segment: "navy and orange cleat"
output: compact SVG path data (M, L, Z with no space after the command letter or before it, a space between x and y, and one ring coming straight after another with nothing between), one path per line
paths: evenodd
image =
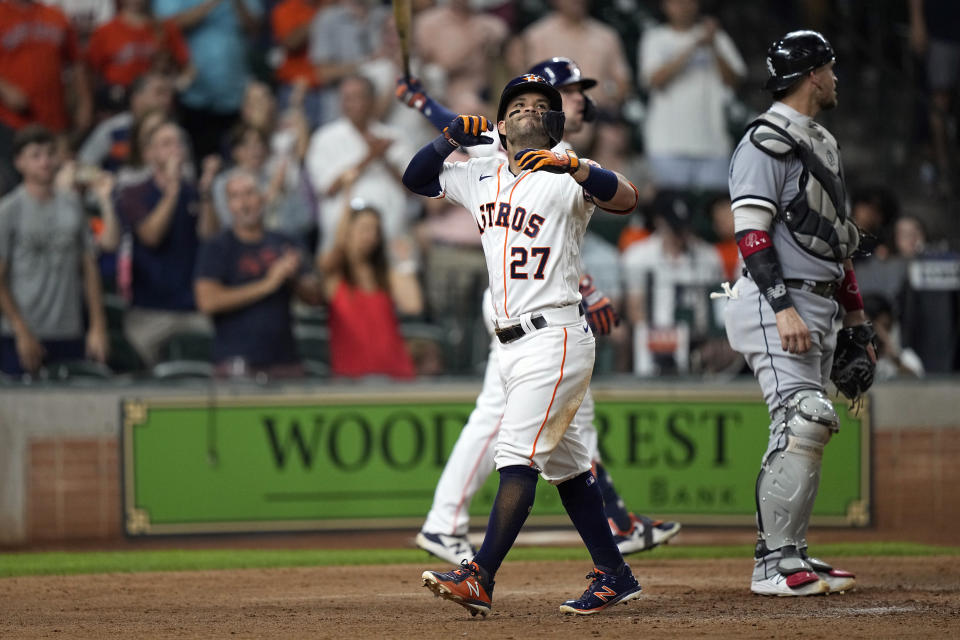
M560 607L561 612L579 614L583 615L596 613L610 606L637 598L641 595L642 588L631 572L629 565L625 563L617 573L603 571L597 568L585 577L593 579L591 583L579 599L566 601Z
M424 571L422 575L423 586L429 588L435 596L450 600L464 607L474 616L481 614L484 618L491 609L492 594L494 582L487 577L485 571L476 563L463 560L459 568L449 572Z

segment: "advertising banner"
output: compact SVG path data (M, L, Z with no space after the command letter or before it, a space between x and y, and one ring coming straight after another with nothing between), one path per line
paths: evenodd
M121 406L126 527L129 535L419 526L430 507L434 489L448 455L473 406L474 398L381 396L373 398L258 396L243 399L127 400ZM714 398L616 394L605 398L601 392L596 399L600 454L621 495L630 509L690 523L752 524L755 510L754 487L770 424L764 404L753 397L721 396ZM869 411L854 416L837 403L842 427L825 449L821 488L814 512L814 523L857 526L870 524ZM567 523L556 489L541 480L531 520L533 524ZM470 514L484 523L495 495L498 480L495 472L470 504Z

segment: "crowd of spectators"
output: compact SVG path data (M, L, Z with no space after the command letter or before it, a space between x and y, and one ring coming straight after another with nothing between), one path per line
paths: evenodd
M97 371L276 379L320 374L346 378L474 373L483 355L479 305L487 274L471 214L440 200L427 202L405 191L399 178L417 147L435 135L426 119L393 96L403 66L389 2L364 0L0 0L0 371L9 376L35 376L55 365L85 360ZM740 274L725 176L738 129L730 111L751 74L751 65L706 0L627 0L624 10L651 17L636 37L588 0L414 0L412 67L432 97L456 112L492 113L504 81L551 56L570 56L597 85L589 91L598 117L569 140L580 154L628 176L641 189L641 205L627 217L596 212L583 246L584 265L621 314L624 323L598 346L598 367L613 372L735 374L744 366L724 341L720 303L707 295ZM958 259L884 188L863 188L851 198L854 220L877 241L872 256L857 261L858 276L881 340L882 376L919 376L957 369ZM946 2L910 2L910 45L931 59L933 155L941 179L954 170L955 145L947 121L958 69L947 69L954 38L931 18L955 19ZM200 360L208 367L163 368L173 360Z

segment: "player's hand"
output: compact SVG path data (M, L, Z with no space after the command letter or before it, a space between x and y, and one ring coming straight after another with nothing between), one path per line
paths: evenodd
M458 115L448 126L443 129L443 134L447 140L456 146L473 146L493 143L493 138L481 134L494 129L490 120L482 116L464 115Z
M589 275L585 274L580 278L579 288L584 306L588 324L596 335L608 335L614 327L619 325L620 319L608 297L595 288L592 279Z
M298 272L300 265L300 255L295 249L287 249L284 254L270 265L266 276L276 289L281 286Z
M110 202L116 182L113 174L107 171L98 171L92 181L91 186L94 194L100 203L106 203Z
M379 138L369 133L367 133L364 137L368 147L368 154L370 158L377 158L383 156L394 141L392 138Z
M515 158L521 170L542 171L559 174L568 173L575 173L580 167L580 159L574 151L568 149L565 154L546 150L524 149L516 154Z
M927 50L929 42L928 32L923 20L919 20L911 24L909 36L909 40L911 48L916 55L921 56L925 54Z
M163 166L164 190L167 194L179 191L183 163L181 158L176 156L169 157Z
M702 19L700 24L701 32L697 42L702 45L712 45L715 41L714 39L719 28L719 24L715 18L708 16Z
M397 79L397 85L395 91L396 98L409 107L416 109L422 112L427 102L427 95L419 79L411 76L412 77L401 77Z
M783 350L793 354L807 353L811 346L811 337L809 329L794 307L789 307L776 313L776 323Z
M40 367L43 361L45 354L45 349L29 331L23 331L15 335L15 344L16 350L21 367L26 371L30 373L36 372Z
M8 82L0 80L0 102L6 105L8 109L17 113L26 112L30 106L27 94L18 87Z
M203 158L201 176L198 182L198 189L203 195L211 192L214 180L222 165L222 160L218 154L211 154Z
M87 358L102 363L106 363L109 353L109 340L105 329L101 328L92 328L86 333L85 346L85 350Z

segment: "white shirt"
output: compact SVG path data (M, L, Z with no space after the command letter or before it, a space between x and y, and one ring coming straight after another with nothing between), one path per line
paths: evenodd
M111 20L115 14L115 3L111 0L43 0L44 4L60 8L72 22L73 26L79 30L81 36L85 36L92 32L95 28Z
M338 224L345 207L346 190L342 189L332 196L324 195L337 178L346 170L360 163L367 154L368 146L360 132L344 117L318 129L312 136L305 161L312 185L318 196L320 209L321 250L329 248L334 241ZM386 238L395 238L407 229L407 192L391 171L387 163L401 175L415 152L399 130L378 122L371 122L368 128L371 134L378 138L388 138L394 140L383 156L367 165L350 192L350 197L358 197L379 211Z
M515 177L504 160L493 156L455 163L445 163L439 178L444 195L470 211L479 228L487 265L494 311L500 323L507 322L523 314L550 308L557 308L579 303L580 247L587 224L595 206L578 183L568 174L524 171Z
M646 293L652 307L652 317L647 320L650 325L657 328L675 327L676 297L678 286L713 285L724 280L724 270L721 258L714 246L693 237L689 242L687 251L675 256L668 256L664 250L662 237L655 234L644 240L630 245L622 255L622 269L628 294Z
M723 82L715 55L721 56L739 77L746 74L746 66L731 38L722 30L715 35L716 53L708 46L700 46L682 70L660 89L650 89L648 112L644 128L644 141L648 154L683 155L701 158L729 156L732 146L732 140L727 132L724 111L725 105L732 97L732 90ZM700 37L701 28L697 27L678 32L667 24L649 28L643 35L639 55L640 80L642 85L649 87L650 78L658 69L687 49Z

